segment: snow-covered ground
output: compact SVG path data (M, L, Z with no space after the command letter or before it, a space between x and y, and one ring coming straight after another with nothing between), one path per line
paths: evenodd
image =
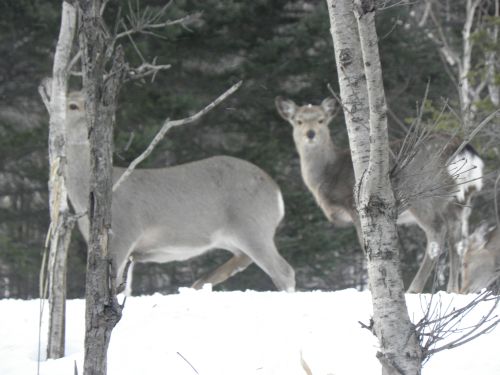
M212 292L208 289L200 291L182 289L179 294L166 296L158 295L128 298L122 319L113 332L108 355L108 375L147 375L158 374L181 375L244 375L248 374L267 375L305 375L300 360L301 354L315 375L354 375L380 374L380 367L376 357L377 341L368 330L362 329L358 321L368 323L371 312L370 293L351 290L332 292L304 292L290 293L268 292ZM22 375L37 374L39 300L0 300L0 375ZM436 354L424 367L423 375L472 375L500 375L500 327L461 347ZM73 375L74 361L82 374L84 326L84 300L70 300L67 307L67 334L66 357L59 360L44 360L43 355L39 373L46 375ZM411 317L417 319L421 316L423 299L429 296L407 295ZM473 296L449 295L441 292L439 299L444 307L450 303L458 307L467 303ZM487 310L486 305L469 316L464 325L476 320ZM48 306L45 306L41 353L45 352L45 338Z

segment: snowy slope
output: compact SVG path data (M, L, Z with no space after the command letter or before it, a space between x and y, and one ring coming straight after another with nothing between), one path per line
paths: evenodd
M315 375L332 375L380 374L379 364L375 357L378 343L369 331L360 327L358 320L368 324L371 312L370 293L356 291L284 293L272 292L217 292L182 289L178 295L137 297L127 299L123 317L113 333L109 351L108 375L161 374L182 375L229 375L268 374L305 375L300 363L301 353ZM19 375L36 374L37 365L39 301L0 300L0 375ZM500 328L491 333L483 336L462 347L436 354L424 367L423 375L453 374L458 375L500 375ZM72 375L75 359L82 374L84 323L84 301L70 300L67 309L67 356L59 360L42 360L40 367L42 375ZM407 295L410 313L417 320L422 314L422 298L417 295ZM440 302L461 306L474 297L440 293ZM41 353L45 353L46 316L44 318ZM482 312L477 310L464 324L479 318Z

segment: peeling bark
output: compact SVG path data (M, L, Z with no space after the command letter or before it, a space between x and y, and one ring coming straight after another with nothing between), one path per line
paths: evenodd
M113 50L100 11L102 3L98 0L78 0L81 29L80 32L80 46L82 54L83 87L86 96L85 105L87 123L89 131L91 154L90 188L88 212L90 224L86 281L86 320L84 374L107 374L107 352L113 328L121 318L122 306L118 304L116 296L115 274L116 270L108 255L108 245L111 227L112 169L113 130L116 100L125 69L123 51L119 47ZM110 71L106 72L106 66L111 66Z
M358 8L358 26L368 90L370 118L370 156L368 170L361 182L359 203L358 207L368 261L368 272L373 305L373 331L380 341L380 350L377 356L382 364L383 374L420 374L421 364L421 349L408 314L399 258L399 244L396 224L397 216L397 209L393 191L389 177L390 166L389 161L389 146L387 120L387 113L375 22L375 11L364 12L368 7Z
M353 1L343 1L328 0L327 3L330 17L331 31L335 53L335 58L342 102L349 138L350 148L353 160L355 160L354 169L356 180L360 179L368 165L369 155L369 126L368 103L365 76L363 72L363 64L356 22L353 11Z
M49 98L44 98L48 107L50 117L49 126L49 158L50 166L49 189L49 202L51 221L48 237L50 245L48 266L49 318L49 328L47 348L47 357L56 359L64 356L65 338L65 318L67 255L72 229L74 224L71 220L67 200L67 192L65 174L66 151L65 146L66 97L68 82L68 68L74 39L76 24L76 8L68 2L64 1L62 7L62 14L60 32L54 58L52 81L45 83L45 87L41 86L41 90L50 91Z
M398 238L396 225L397 215L397 208L389 176L389 148L385 97L375 24L375 2L367 0L328 0L337 64L341 93L349 136L358 192L357 206L368 264L368 272L373 305L373 333L379 338L380 350L377 355L382 365L383 375L402 374L413 375L420 374L421 364L421 350L407 310L399 259Z

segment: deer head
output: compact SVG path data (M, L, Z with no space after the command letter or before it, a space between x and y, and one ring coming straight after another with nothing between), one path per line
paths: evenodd
M67 126L66 133L66 140L69 145L89 145L88 136L88 130L85 115L84 106L85 104L83 92L72 92L68 95L67 104L67 109L66 114L67 118L66 125Z
M275 104L280 115L293 126L293 137L299 152L306 151L310 148L320 147L331 141L328 125L335 115L337 106L336 101L332 98L325 98L320 105L313 105L297 106L293 101L277 97L275 100Z

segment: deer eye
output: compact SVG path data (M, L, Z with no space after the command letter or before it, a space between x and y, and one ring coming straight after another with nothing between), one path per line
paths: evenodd
M302 125L303 123L303 121L302 120L298 120L297 123L298 125Z
M78 105L74 103L72 103L69 105L69 109L72 110L76 110L78 109Z
M319 124L323 124L324 123L324 119L319 119L318 122Z

